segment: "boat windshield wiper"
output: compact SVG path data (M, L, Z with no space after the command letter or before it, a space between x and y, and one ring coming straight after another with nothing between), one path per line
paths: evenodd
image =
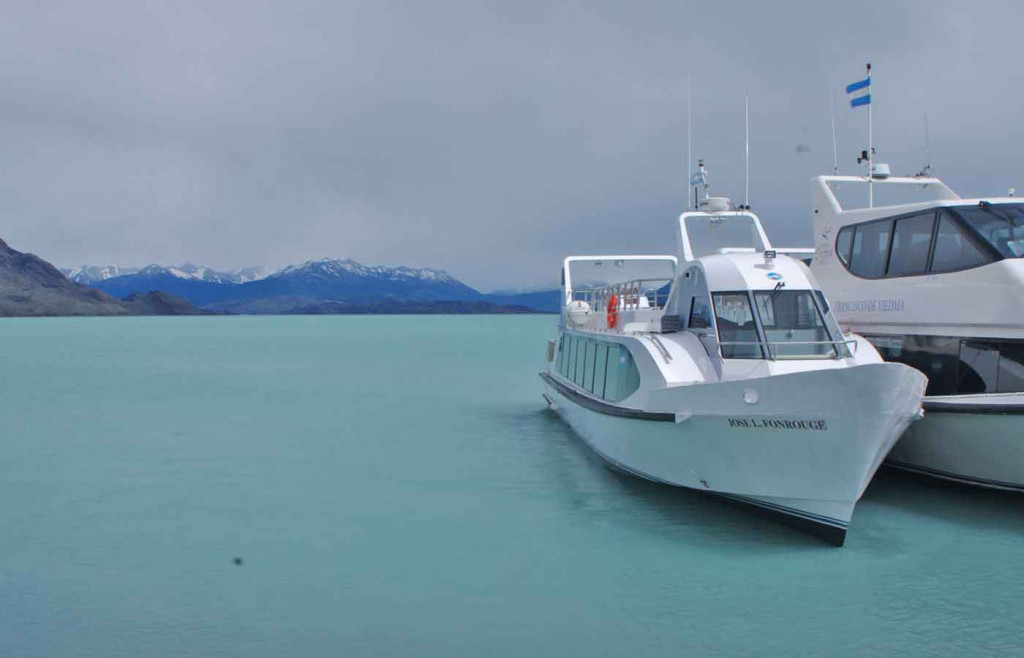
M769 299L770 302L774 302L774 300L781 291L785 285L785 281L779 281L773 289Z

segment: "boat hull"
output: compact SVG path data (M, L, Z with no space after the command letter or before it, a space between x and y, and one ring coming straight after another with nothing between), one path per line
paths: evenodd
M894 448L886 462L890 466L979 487L1024 492L1024 394L993 394L995 395L942 396L925 398L925 418L913 425Z
M916 371L903 365L879 363L840 369L809 371L758 379L673 387L652 392L647 401L650 412L603 405L570 383L542 372L551 405L594 452L618 469L652 480L718 494L784 516L841 546L856 503L894 443L918 414L926 379Z

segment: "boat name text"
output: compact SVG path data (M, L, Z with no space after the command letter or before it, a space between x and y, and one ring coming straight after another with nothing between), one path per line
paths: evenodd
M826 420L802 420L772 419L740 418L726 418L730 427L736 427L756 429L775 429L796 430L827 431Z
M837 312L900 312L905 310L905 299L883 299L853 300L849 301L843 300L839 300L834 302Z

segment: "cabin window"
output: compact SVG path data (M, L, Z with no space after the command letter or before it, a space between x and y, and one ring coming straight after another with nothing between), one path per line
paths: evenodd
M594 381L592 392L599 397L605 397L605 387L609 346L606 342L598 342L596 347L595 368L593 383Z
M567 356L566 378L575 381L576 362L577 364L576 351L580 342L579 338L573 335L571 338L569 352Z
M763 355L756 326L751 308L749 295L745 292L731 292L729 293L713 293L713 299L718 331L718 335L722 357L726 359L761 359Z
M584 386L589 392L593 392L594 384L595 359L596 351L595 340L586 340L586 355L585 359L586 367L584 381Z
M598 397L614 402L618 402L628 397L639 388L640 374L634 359L628 349L620 344L583 338L569 334L564 337L563 344L564 359L560 362L560 371L564 377Z
M960 228L948 212L943 211L940 216L935 242L934 251L930 271L935 272L941 272L967 269L983 265L993 260L975 241Z
M853 239L856 226L847 226L840 231L837 237L836 244L836 254L844 265L849 265L850 255L853 244Z
M754 293L755 304L772 358L780 359L830 358L836 356L836 350L814 300L812 290L776 291L760 291Z
M896 220L892 240L892 245L887 272L887 276L904 276L925 274L928 266L928 259L935 219L934 211L923 214L915 215Z
M576 359L576 368L574 374L573 380L577 385L582 387L584 381L586 349L588 341L587 339L577 338Z
M610 344L608 348L608 353L606 369L606 378L604 398L611 401L617 401L618 388L619 384L620 360L620 345L616 344Z
M865 278L878 278L884 276L892 223L891 219L861 224L856 226L849 266L850 271L856 275Z
M688 324L688 328L695 329L705 329L711 326L710 310L704 298L702 297L693 297L691 303L691 310Z
M850 272L863 278L899 277L965 270L993 262L1000 257L1014 257L1019 251L1024 258L1024 205L1004 205L998 206L982 206L940 211L937 218L930 212L848 226L839 231L836 241L836 254ZM984 239L972 233L966 224L973 226ZM1013 212L1021 214L1018 219Z
M639 371L631 354L625 346L618 345L618 389L614 398L607 398L616 401L620 401L630 396L639 388L640 380Z

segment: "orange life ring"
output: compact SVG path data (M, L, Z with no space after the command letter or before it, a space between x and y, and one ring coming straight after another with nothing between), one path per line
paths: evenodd
M618 296L613 294L609 300L607 314L607 325L609 329L615 328L618 316Z

